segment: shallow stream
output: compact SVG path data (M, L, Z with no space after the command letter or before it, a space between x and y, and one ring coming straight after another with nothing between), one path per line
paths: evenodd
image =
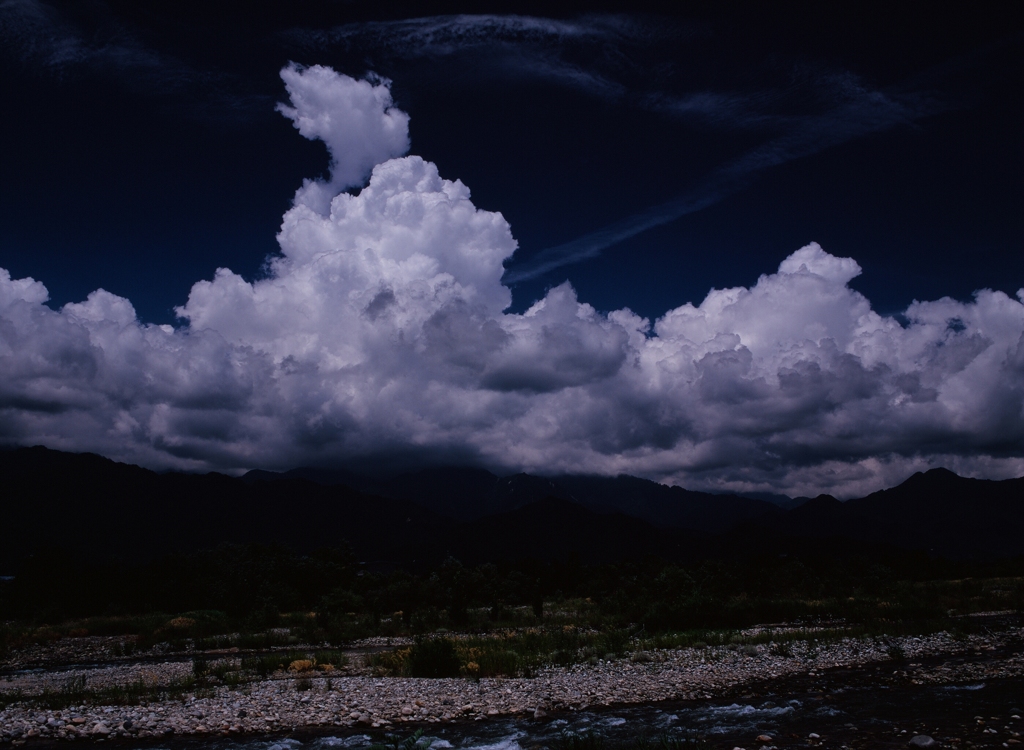
M699 741L695 748L766 748L905 748L913 735L928 734L946 748L1023 748L1012 734L1024 731L1024 721L1010 718L1024 703L1024 679L997 679L958 685L879 685L877 666L799 677L747 689L743 694L723 699L664 703L557 714L542 720L505 718L452 724L401 725L390 737L404 740L421 725L434 750L537 750L563 747L566 733L599 733L607 750L631 750L640 735L656 740L663 736ZM126 748L181 750L357 750L387 739L384 733L349 730L308 732L252 737L169 738L161 741L115 740L104 742ZM772 737L770 742L756 740L762 734Z

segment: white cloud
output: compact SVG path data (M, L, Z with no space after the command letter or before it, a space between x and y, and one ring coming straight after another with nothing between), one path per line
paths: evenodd
M296 201L325 214L331 200L340 190L363 185L373 167L389 159L405 154L409 148L408 124L410 116L393 106L388 80L357 80L322 66L303 67L292 64L280 72L293 106L278 104L278 110L292 121L301 134L308 139L321 139L331 152L331 178L329 182L307 180L296 195Z
M696 487L856 495L894 483L918 468L943 464L967 474L1000 477L1024 472L1024 303L985 289L971 301L915 302L906 312L907 325L875 313L867 299L847 285L861 270L854 260L830 255L814 243L800 249L749 288L714 290L698 305L684 304L651 323L624 309L604 315L578 299L568 283L551 290L523 314L506 313L511 297L500 276L517 245L502 215L476 209L464 184L443 179L435 166L417 157L388 158L404 142L407 117L392 106L384 83L355 82L324 68L284 71L293 103L287 111L305 135L324 139L331 148L336 180L378 161L365 188L313 206L300 199L285 215L279 238L281 249L267 278L249 283L226 268L193 286L178 329L140 324L129 301L98 289L85 302L51 310L42 283L0 275L0 440L99 453L156 467L239 469L410 458L441 461L479 461L491 466L545 472L627 472Z

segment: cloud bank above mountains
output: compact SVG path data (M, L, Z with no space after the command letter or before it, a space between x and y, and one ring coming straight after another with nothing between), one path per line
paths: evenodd
M748 288L713 289L699 305L685 303L652 322L624 309L604 314L579 299L569 283L554 287L522 314L508 314L512 294L502 285L503 263L517 248L511 229L500 214L476 209L465 184L442 178L436 165L408 155L408 116L393 106L387 80L356 81L321 66L282 70L291 104L278 107L305 137L324 140L331 154L331 179L305 181L282 222L279 255L269 260L267 277L251 283L227 268L194 285L176 327L142 324L128 300L98 289L84 301L52 310L42 282L0 275L0 441L98 453L158 468L239 470L298 466L476 462L497 469L552 473L629 473L696 488L857 495L898 482L915 470L941 464L964 474L997 478L1024 474L1024 295L981 290L970 303L946 299L911 304L902 321L880 315L848 283L862 271L854 259L833 257L814 242L798 250Z

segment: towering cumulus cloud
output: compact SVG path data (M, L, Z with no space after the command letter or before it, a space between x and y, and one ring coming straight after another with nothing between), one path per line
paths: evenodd
M862 270L853 259L834 257L812 242L748 288L712 290L699 306L684 304L651 323L626 309L603 314L578 299L568 283L555 288L523 314L506 314L511 294L501 283L504 262L517 247L503 216L474 208L466 185L441 178L436 166L406 152L408 116L393 107L386 81L356 81L322 67L289 67L282 72L292 103L280 108L306 137L323 139L331 153L331 179L302 186L284 220L268 278L250 283L226 268L193 286L177 328L140 324L129 301L98 289L83 302L51 310L43 284L0 273L0 440L86 451L159 467L237 469L378 461L479 462L493 467L541 472L632 473L698 487L858 494L899 480L914 469L940 463L965 473L998 477L1024 472L1024 289L1015 300L1000 292L979 291L972 302L914 302L902 323L873 312L868 300L847 285Z
M292 121L301 134L308 139L320 139L326 143L331 154L331 178L329 182L306 180L295 200L325 214L331 200L340 190L363 185L374 166L391 158L401 156L409 150L408 115L393 106L388 81L382 79L371 81L351 79L321 65L305 69L293 64L280 72L293 106L278 104L278 110Z

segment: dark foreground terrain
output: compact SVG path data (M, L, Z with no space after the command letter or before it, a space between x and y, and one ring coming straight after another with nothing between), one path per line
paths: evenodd
M591 750L679 750L706 748L905 748L913 736L928 735L944 748L991 748L1019 746L1022 727L1020 704L1024 689L1024 633L1015 615L976 616L984 635L951 638L947 634L886 638L813 638L814 633L773 631L774 640L753 645L765 631L750 631L725 645L660 650L635 639L630 653L592 665L541 670L530 678L424 679L362 675L327 677L324 672L282 672L246 686L193 689L170 698L153 696L134 704L107 704L93 700L56 707L55 696L37 692L0 710L0 742L41 747L76 739L132 747L273 749L365 748L374 740L407 741L418 729L439 748ZM53 662L32 672L10 673L0 685L2 691L53 675L67 679L76 672ZM107 665L78 665L78 674L112 667ZM125 659L119 666L126 669L139 659ZM159 672L161 664L149 661L150 671Z
M903 747L919 733L953 749L1019 746L1024 666L1021 613L1024 609L1024 480L982 483L939 470L916 475L900 486L857 500L715 497L630 478L504 476L460 468L388 477L355 477L309 470L238 478L155 473L103 459L36 448L0 453L0 475L12 500L0 506L0 525L16 530L0 550L0 743L43 745L76 740L140 747L263 750L363 748L380 739L394 750L461 747L483 750L660 750Z

